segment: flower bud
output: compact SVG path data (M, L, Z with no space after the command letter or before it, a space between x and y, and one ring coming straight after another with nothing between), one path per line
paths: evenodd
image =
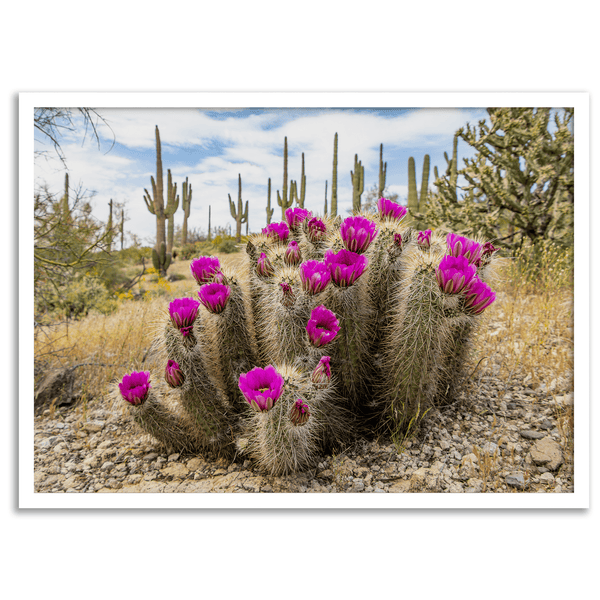
M183 383L185 378L183 373L178 363L173 360L169 360L165 369L165 381L173 388L180 387Z
M295 402L291 410L290 415L290 419L292 423L296 426L301 426L305 424L308 420L310 416L310 412L308 404L303 400L299 398Z
M328 356L323 356L313 371L311 375L311 380L315 387L322 389L327 388L331 380L330 357Z

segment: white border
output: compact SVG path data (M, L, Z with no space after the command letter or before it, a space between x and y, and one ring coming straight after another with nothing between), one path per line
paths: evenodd
M19 425L19 508L67 508L71 509L138 508L200 508L223 509L267 508L302 509L410 508L414 509L497 508L546 509L567 508L589 508L590 444L589 362L590 354L589 321L590 265L589 134L589 93L583 93L337 93L262 93L66 93L20 93L19 98ZM571 494L212 494L34 494L33 471L33 324L33 213L31 203L34 182L33 165L33 109L37 106L62 107L78 106L147 108L156 107L228 107L416 107L575 106L575 305L575 492Z

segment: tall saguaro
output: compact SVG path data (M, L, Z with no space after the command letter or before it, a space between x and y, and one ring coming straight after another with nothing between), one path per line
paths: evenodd
M281 196L278 190L277 193L277 204L281 207L282 213L282 220L285 220L285 211L292 206L294 200L290 197L288 200L288 159L287 136L284 139L284 166L283 185L282 192Z
M379 179L378 194L380 198L383 196L384 191L386 182L387 162L385 164L383 161L383 144L380 144L380 148L379 171Z
M334 139L334 151L333 164L332 185L331 208L330 214L333 217L337 216L337 177L338 155L337 157L338 149L338 134L336 131Z
M166 233L165 222L166 218L164 202L163 183L163 173L160 136L158 126L155 127L156 149L156 180L151 176L152 193L151 195L145 187L144 192L144 200L150 213L156 216L156 243L153 252L153 264L163 278L171 261L171 254L166 252Z
M241 228L243 223L247 223L248 219L248 201L246 201L245 208L243 210L241 173L238 176L238 196L237 211L234 203L231 199L231 197L228 193L231 216L236 220L236 241L241 243Z
M192 192L192 188L191 184L188 184L188 176L182 186L182 207L184 214L183 224L182 229L182 245L187 244L188 224L188 220L190 213L191 208Z

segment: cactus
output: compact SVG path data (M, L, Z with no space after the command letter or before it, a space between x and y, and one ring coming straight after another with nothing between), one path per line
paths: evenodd
M164 210L165 215L167 219L167 252L172 253L174 238L174 215L179 206L179 197L176 193L177 189L177 184L172 182L171 172L169 168L168 172L167 205Z
M166 251L166 246L165 242L162 242L158 251L154 247L152 250L152 258L153 266L163 277L162 272L166 273L167 270L171 263L172 259L172 255Z
M269 177L268 184L268 198L266 210L267 216L267 224L268 226L271 222L272 216L275 208L271 208L271 180Z
M113 229L113 201L111 197L109 204L109 215L106 228L107 236L107 242L108 252L112 251L112 247L114 234Z
M336 131L334 139L334 153L333 162L332 185L331 208L330 213L332 217L337 217L337 173L338 159L337 155L338 149L338 134Z
M364 167L355 153L354 170L350 172L352 185L353 185L353 211L356 213L361 210L361 196L364 191Z
M187 245L188 223L188 219L190 215L192 195L192 188L191 184L188 184L188 176L182 186L182 207L184 214L183 224L182 229L182 245Z
M328 211L327 202L327 187L328 181L326 180L325 188L324 207L324 216L327 216Z
M297 191L297 186L296 181L291 181L290 198L292 202L295 201L299 207L304 208L305 197L306 187L305 164L304 159L304 153L302 153L302 159L301 184L301 191L299 197Z
M230 193L228 195L231 215L236 222L236 241L241 243L241 227L243 223L247 223L248 219L248 201L246 201L245 207L243 210L241 173L238 176L238 195L237 212L235 205L231 199Z
M387 163L383 163L383 144L380 144L379 174L379 178L378 193L379 198L383 197L383 195L386 183Z
M207 240L210 242L212 240L211 223L211 207L209 204L209 210L208 225L208 229Z
M416 182L415 165L415 161L413 157L409 157L408 164L408 195L407 206L411 220L410 223L415 223L416 220L414 216L418 211L418 198Z
M449 186L453 197L456 202L457 198L457 187L458 171L457 164L458 160L457 151L459 132L454 135L453 142L453 152L451 161L448 157L447 151L443 153L447 164L447 173L449 176ZM437 166L434 170L436 179L438 179Z
M418 212L422 214L425 212L425 208L427 203L428 191L429 178L430 168L430 157L427 153L424 158L422 178L418 208Z
M292 206L294 200L290 197L288 201L288 159L287 136L284 139L284 166L283 185L282 192L281 196L278 189L277 194L277 204L281 207L282 213L282 220L285 220L285 211Z
M71 220L71 215L69 203L69 178L68 173L65 173L65 192L61 199L60 204L60 211L63 219L65 223L69 223Z
M166 368L164 377L171 389L154 387L146 400L128 408L134 421L161 444L183 451L198 452L208 448L233 458L234 453L254 460L258 468L274 476L313 467L324 451L362 435L388 434L398 443L413 431L431 408L450 401L460 389L466 354L484 309L494 298L487 283L494 274L495 248L449 234L414 232L402 222L402 215L383 213L354 215L342 221L334 216L306 219L295 226L294 252L301 252L303 263L289 261L288 228L272 227L249 237L244 266L233 268L222 267L215 257L201 257L191 263L200 301L189 298L174 300L169 306L169 316L158 330L156 346ZM172 408L178 398L179 409Z
M120 249L123 250L124 246L124 223L125 219L124 210L122 207L121 212L121 216L119 225L120 241Z
M158 125L155 128L156 152L156 167L157 171L156 176L156 181L151 175L152 195L145 188L143 198L150 213L156 216L156 241L153 256L155 255L159 261L155 267L159 271L159 275L165 277L168 266L166 256L169 256L168 262L170 265L170 254L162 251L162 244L166 244L166 233L165 224L166 216L164 204L163 185L163 173L160 136ZM165 262L160 261L161 256L165 256Z

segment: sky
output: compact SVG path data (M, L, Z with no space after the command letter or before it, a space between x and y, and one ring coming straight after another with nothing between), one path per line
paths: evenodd
M334 134L338 132L338 214L345 215L352 206L352 186L350 174L356 153L365 170L365 192L378 183L380 143L387 166L386 187L405 204L408 191L408 158L413 156L416 166L417 186L420 190L424 155L430 154L429 188L433 189L433 167L437 166L440 173L446 170L445 151L451 157L454 132L468 122L473 125L488 115L484 108L260 108L242 109L148 108L97 108L107 124L99 126L100 144L80 127L73 132L66 132L60 140L72 189L79 187L93 193L93 214L102 221L107 221L110 199L125 204L126 218L125 231L133 233L146 245L154 244L156 221L143 202L144 189L151 191L150 176L156 177L155 125L160 131L166 203L167 168L171 170L180 198L180 205L175 215L175 225L182 225L181 189L186 176L192 187L191 212L187 227L207 231L209 205L212 226L236 227L229 208L228 193L237 205L239 174L242 180L242 199L249 202L249 230L255 233L265 226L269 177L271 181L272 222L282 220L281 208L277 204L277 192L283 189L283 149L285 136L288 143L288 182L296 180L300 192L301 156L305 157L306 191L305 207L317 214L323 212L326 180L328 204L331 200ZM50 152L35 160L35 185L47 184L51 191L62 196L66 168L57 158L48 140L36 131L35 149ZM463 159L475 153L460 139L458 146L459 168L463 165ZM125 246L131 245L131 236L126 236Z

